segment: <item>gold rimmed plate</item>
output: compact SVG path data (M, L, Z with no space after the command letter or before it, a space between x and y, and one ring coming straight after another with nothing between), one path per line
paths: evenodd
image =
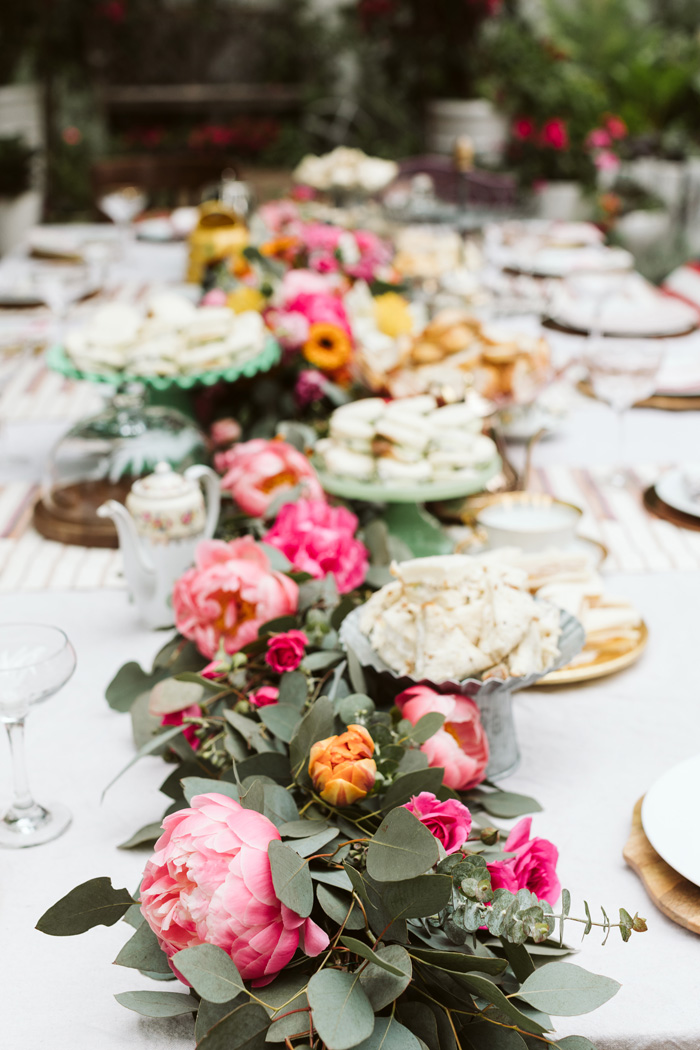
M637 637L630 640L626 646L603 644L597 647L585 645L583 652L595 652L594 658L588 662L565 666L547 675L538 681L537 686L555 686L581 683L610 675L627 668L639 659L648 642L648 628L643 620L635 632Z

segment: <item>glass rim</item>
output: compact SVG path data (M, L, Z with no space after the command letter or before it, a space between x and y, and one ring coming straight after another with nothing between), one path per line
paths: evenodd
M53 659L67 648L73 648L72 643L64 630L51 624L26 622L27 621L13 622L0 621L0 648L2 644L2 631L6 628L37 628L54 632L63 639L61 646L54 651L38 660L12 668L4 668L0 666L0 676L6 674L15 674L19 671L34 667L38 667Z

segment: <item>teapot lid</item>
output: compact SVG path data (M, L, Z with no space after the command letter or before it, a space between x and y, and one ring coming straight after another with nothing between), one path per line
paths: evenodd
M131 491L136 496L149 500L162 500L178 498L198 490L197 484L193 481L176 472L168 462L162 461L157 464L153 473L134 482Z

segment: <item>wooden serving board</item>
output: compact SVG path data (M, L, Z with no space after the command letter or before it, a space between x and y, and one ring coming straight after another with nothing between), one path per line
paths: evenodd
M674 922L696 933L700 933L700 889L670 867L652 847L644 832L641 819L642 798L634 806L630 836L623 850L623 858L639 877L655 906Z

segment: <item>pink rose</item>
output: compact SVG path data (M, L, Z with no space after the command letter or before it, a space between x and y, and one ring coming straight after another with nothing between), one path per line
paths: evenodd
M210 428L210 437L212 442L215 447L231 445L240 439L242 433L240 424L234 418L224 418L214 422Z
M347 593L363 583L368 567L368 552L364 545L353 536L358 526L358 518L344 507L331 507L325 502L302 499L282 507L272 527L264 537L264 541L282 551L297 570L308 573L316 579L322 579L329 573L333 574L339 593Z
M296 204L286 198L263 203L259 209L259 213L267 228L273 233L278 234L288 225L299 219L299 210Z
M328 253L332 253L338 249L339 242L344 231L339 227L322 223L309 223L304 226L302 233L302 240L309 253L317 251Z
M429 767L445 767L443 783L454 790L466 790L475 786L484 779L489 757L489 745L476 703L470 699L457 694L439 694L428 686L416 685L405 690L397 696L395 702L404 717L414 725L427 713L438 712L445 715L445 721L441 729L422 745L421 750L428 756Z
M256 708L277 704L279 697L279 688L272 686L263 686L248 694L248 701Z
M201 306L225 306L227 298L226 292L220 288L213 288L204 295L200 303Z
M215 680L223 675L228 668L218 660L213 660L208 664L199 672L201 676L209 680Z
M620 166L620 159L615 153L610 150L601 150L594 155L594 163L597 169L601 171L616 171Z
M307 955L315 956L330 944L327 935L310 918L305 919L281 903L275 894L267 851L270 841L281 839L278 830L268 818L220 793L195 795L190 807L167 816L153 856L146 865L140 891L141 911L169 958L182 949L205 943L217 945L230 956L244 979L265 985L287 966L299 946Z
M569 142L568 132L565 122L557 117L546 122L541 133L541 140L543 145L548 146L556 150L568 150Z
M234 653L256 638L261 624L271 619L296 612L298 603L298 586L288 577L271 569L267 556L249 536L226 543L215 540L201 542L197 547L194 566L176 582L173 594L173 605L176 627L186 637L194 641L201 653L212 660L222 642L227 653Z
M310 325L317 324L331 324L340 328L352 339L352 334L346 311L340 298L335 295L327 293L322 295L300 294L287 304L289 310L301 313L308 321Z
M186 708L179 711L164 715L161 720L161 725L165 727L182 725L186 719L195 718L201 718L203 714L201 707L195 703ZM193 725L188 725L184 730L182 734L194 750L197 750L200 745L200 741L196 734L196 727Z
M598 149L600 148L605 149L611 145L612 139L609 131L604 128L595 128L587 135L586 143L589 148Z
M296 382L294 392L295 401L300 410L305 408L324 397L326 392L327 381L321 373L314 369L308 369L299 373Z
M340 268L340 263L334 254L326 251L315 251L309 257L309 265L312 269L321 274L334 273L338 272Z
M515 856L505 861L496 861L487 865L490 874L493 889L504 888L515 894L522 887L535 894L539 900L544 900L553 906L560 896L561 886L556 873L558 850L550 841L539 838L530 839L532 817L527 817L518 822L509 835L504 846L504 852L514 852Z
M624 120L617 116L611 115L606 120L606 126L613 139L620 139L626 137L628 133L628 129Z
M425 825L443 846L448 855L460 849L467 840L471 829L472 821L470 810L456 799L448 799L441 803L432 792L423 792L413 797L404 806Z
M226 469L221 483L223 489L228 490L242 511L251 516L258 517L263 516L272 502L283 493L301 484L306 497L323 501L324 494L313 467L307 457L290 445L280 440L269 440L260 438L239 444L216 458L217 469Z
M305 656L305 648L308 644L308 637L301 630L290 630L286 632L278 634L269 639L267 645L266 661L273 671L280 673L296 670Z
M512 133L514 137L521 141L525 141L531 138L535 131L535 124L530 118L522 117L515 120L512 126Z
M296 311L278 310L268 310L265 315L265 321L282 347L286 351L299 350L308 338L310 325L307 319L303 314Z

